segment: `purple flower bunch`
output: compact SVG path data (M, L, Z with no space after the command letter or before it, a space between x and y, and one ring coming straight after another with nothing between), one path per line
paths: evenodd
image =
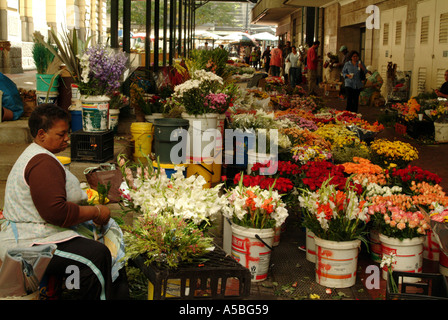
M231 97L226 94L222 93L210 93L205 97L204 102L204 106L210 109L212 113L219 113L221 114L226 112L229 107L230 103L230 98Z
M122 76L125 70L128 59L125 53L121 51L116 52L111 49L98 45L89 48L85 51L80 59L80 62L82 70L82 80L79 86L81 94L88 95L105 95L110 94L120 88L122 80Z

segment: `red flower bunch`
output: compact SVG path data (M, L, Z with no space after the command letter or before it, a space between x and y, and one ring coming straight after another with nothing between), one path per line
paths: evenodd
M275 183L273 189L278 191L280 193L286 193L292 190L294 186L291 180L287 178L281 177L276 178L262 175L250 176L252 175L243 175L243 185L246 187L251 187L258 186L262 189L268 190ZM241 174L239 173L234 176L234 184L238 184L241 178Z
M330 178L330 184L336 185L337 189L344 190L346 186L347 179L344 173L344 165L336 165L330 162L326 161L310 161L300 167L300 171L302 179L302 183L308 188L312 191L317 190L321 188L323 182ZM356 192L360 195L362 192L362 186L358 184L354 184ZM353 182L350 182L350 185L353 185Z
M336 114L336 120L341 122L343 123L347 122L351 122L358 119L357 113L352 112L348 111L342 111Z
M296 175L300 172L300 168L298 164L293 163L290 161L278 161L277 166L277 170L276 174L283 177L291 175ZM271 167L271 163L269 160L269 162L262 164L264 163L258 163L258 162L254 164L253 165L251 169L252 172L257 173L259 172L260 168L269 168ZM269 171L267 173L271 174ZM271 173L274 174L274 172Z
M416 166L409 165L405 168L401 169L394 168L391 170L389 172L391 178L396 178L401 180L397 182L407 183L411 183L412 181L419 182L426 182L432 184L440 184L441 180L440 176L429 171Z

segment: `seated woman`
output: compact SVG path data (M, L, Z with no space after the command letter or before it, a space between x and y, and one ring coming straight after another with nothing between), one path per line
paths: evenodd
M444 98L448 98L448 70L446 70L444 75L445 83L443 83L440 89L441 90L437 90L436 88L435 92L438 97Z
M0 231L0 259L4 260L6 252L11 248L24 247L42 244L55 243L57 248L46 270L46 276L61 279L67 276L66 271L68 266L77 266L80 272L79 287L71 291L80 299L92 299L127 298L127 282L122 275L113 280L112 275L112 256L110 250L102 243L82 236L74 230L77 225L91 221L96 225L103 226L108 224L110 217L110 209L104 205L89 206L77 204L87 198L85 191L81 189L79 181L70 171L65 169L54 154L61 152L67 147L70 115L63 109L53 104L41 104L35 108L29 119L29 126L33 141L19 157L8 176L5 192L5 201L3 215L6 220ZM116 287L120 290L124 288L124 295L118 297L113 293Z

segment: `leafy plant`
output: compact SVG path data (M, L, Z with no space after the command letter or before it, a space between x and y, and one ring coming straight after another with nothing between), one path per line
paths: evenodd
M212 238L205 236L194 223L185 221L181 216L163 215L146 214L141 216L135 221L133 226L122 226L125 231L124 238L127 247L125 259L134 258L142 254L146 259L145 264L157 263L157 265L172 268L177 268L180 264L192 262L196 258L201 257L211 249L213 245Z
M52 51L48 49L48 47L41 42L37 41L37 37L43 37L39 32L34 32L33 36L35 40L32 50L33 59L35 63L38 74L55 74L58 70L61 62L57 57L55 60L55 55ZM47 45L52 47L53 49L57 51L57 48L53 46L47 41Z
M63 63L74 79L75 83L78 83L82 80L81 75L82 71L79 57L88 46L91 37L82 40L78 35L76 29L62 33L61 37L59 37L54 29L50 29L50 41L54 41L57 50L50 44L45 41L42 35L38 34L35 35L35 40L43 45Z

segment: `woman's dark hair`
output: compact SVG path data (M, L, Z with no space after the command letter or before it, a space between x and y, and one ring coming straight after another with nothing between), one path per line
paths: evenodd
M31 114L28 123L32 137L36 137L39 130L42 129L46 131L53 127L54 123L58 120L63 120L69 123L71 118L69 113L65 110L55 104L45 103L46 104L41 104L36 107Z
M351 60L353 55L356 54L359 58L360 56L359 52L355 51L357 50L352 50L351 52L350 50L349 57L350 61Z

